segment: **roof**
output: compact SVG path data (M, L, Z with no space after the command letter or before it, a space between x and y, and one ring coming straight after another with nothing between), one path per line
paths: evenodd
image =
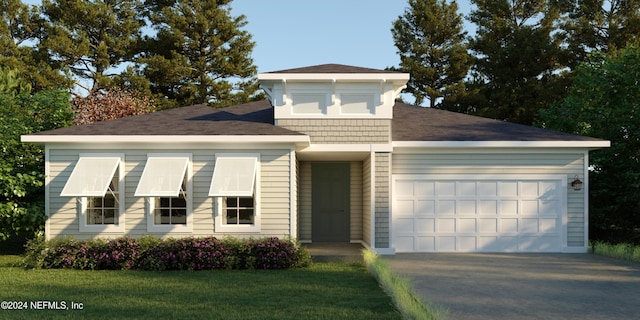
M321 73L363 73L367 74L378 73L400 73L393 71L376 69L353 66L338 64L322 64L319 65L297 68L268 72L266 73L316 73L314 74Z
M392 133L392 141L518 141L604 141L599 139L529 126L517 124L454 112L431 108L410 105L403 103L396 103L393 110Z
M95 136L104 135L127 136L150 135L160 135L164 136L171 135L183 136L196 135L201 136L216 135L303 135L303 134L280 127L274 125L273 109L267 100L263 100L230 107L217 109L204 105L197 105L165 110L147 114L93 123L34 133L33 135L91 135Z

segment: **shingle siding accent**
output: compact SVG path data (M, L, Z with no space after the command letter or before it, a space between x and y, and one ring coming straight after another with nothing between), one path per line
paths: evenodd
M390 171L391 153L376 153L374 162L375 164L375 248L389 248L390 238Z
M363 225L363 242L369 246L372 244L371 237L371 164L372 162L370 156L363 160Z
M392 174L522 174L557 174L566 175L569 182L575 176L583 177L585 161L583 153L532 153L490 153L480 154L435 152L414 154L395 153L393 157L392 168ZM567 247L585 247L585 221L584 192L575 192L567 185Z
M49 194L50 203L49 234L51 238L66 236L72 236L82 239L97 237L111 238L126 235L137 237L147 234L165 237L225 235L214 233L214 220L215 200L208 193L213 172L216 153L238 153L242 150L188 150L182 149L178 151L162 149L134 150L106 150L50 149L50 177ZM58 197L73 169L80 153L94 153L125 153L125 233L103 233L95 235L90 233L79 233L77 205L75 197ZM148 153L173 153L171 152L189 153L193 155L192 169L193 233L147 233L145 198L133 196L145 165ZM261 157L261 205L261 234L229 234L240 237L261 236L284 236L289 234L290 226L290 164L289 150L245 150L249 153L260 153Z
M281 119L277 121L279 127L309 135L312 143L323 144L381 144L390 142L391 120L385 119Z

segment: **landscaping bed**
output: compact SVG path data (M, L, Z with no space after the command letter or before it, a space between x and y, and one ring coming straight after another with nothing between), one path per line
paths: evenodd
M275 238L245 239L205 237L197 238L192 237L161 239L150 236L139 238L122 237L108 240L102 239L80 240L70 237L47 241L38 238L27 242L25 264L30 267L47 269L60 268L103 270L149 270L153 271L174 270L252 269L284 269L307 266L311 260L308 250L292 240Z

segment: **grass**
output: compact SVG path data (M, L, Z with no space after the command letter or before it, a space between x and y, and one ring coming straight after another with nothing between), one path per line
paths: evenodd
M393 300L396 306L402 314L404 319L426 319L431 320L444 318L446 315L446 310L439 309L426 303L422 303L413 292L409 284L408 279L397 275L391 271L387 263L379 258L372 250L363 250L363 254L366 265L378 280L385 291Z
M307 269L273 270L234 270L187 272L183 271L148 272L144 271L86 271L62 269L29 270L19 267L21 257L16 255L0 255L0 301L48 301L65 302L68 310L0 310L0 318L25 319L43 318L52 319L86 318L97 319L165 319L169 318L220 319L401 319L400 315L389 298L370 274L363 263L315 263ZM82 310L72 310L71 303L82 303Z
M596 241L591 244L592 249L594 254L611 257L618 259L632 261L640 263L640 246L635 246L631 244L622 243L618 244L611 244L604 242Z

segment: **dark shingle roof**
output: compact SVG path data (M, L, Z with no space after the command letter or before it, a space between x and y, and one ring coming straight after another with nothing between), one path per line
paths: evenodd
M160 111L153 113L82 125L35 133L34 135L303 135L300 133L279 127L274 125L273 110L268 100L264 100L225 108L217 109L202 105L197 105Z
M599 139L517 124L453 112L410 105L402 103L396 103L393 110L392 137L393 141L601 141Z
M318 65L306 67L281 70L269 72L266 73L366 73L399 73L394 71L393 71L368 68L353 66L337 64L321 64L323 65Z

